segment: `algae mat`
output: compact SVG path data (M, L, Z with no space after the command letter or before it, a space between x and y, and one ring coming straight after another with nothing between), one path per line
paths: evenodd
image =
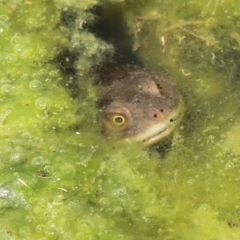
M239 95L239 44L240 4L237 0L229 1L159 1L75 1L71 0L51 1L6 1L0 0L0 68L0 127L1 131L0 160L0 235L1 239L180 239L240 239L239 222L239 182L239 150L238 141L240 128ZM131 145L103 138L100 133L97 111L94 106L98 96L98 88L93 83L95 78L88 73L94 65L98 64L107 56L113 55L114 47L86 29L98 18L93 9L97 6L101 8L101 17L108 20L114 17L124 22L126 33L131 39L132 50L147 69L158 71L163 70L175 79L183 95L186 107L185 118L179 129L179 136L166 156L162 157L155 151L147 151L136 144ZM71 59L66 56L64 64L58 59L66 50L72 54L76 53L77 57L75 64L76 72L72 73L63 67Z

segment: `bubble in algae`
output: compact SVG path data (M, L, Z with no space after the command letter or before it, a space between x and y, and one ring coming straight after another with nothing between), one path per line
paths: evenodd
M99 200L99 204L102 206L106 206L110 204L109 203L108 199L103 197L104 198L100 198Z
M27 18L26 24L27 22L27 26L32 27L33 27L33 28L37 26L37 20L33 18L29 18L28 20Z
M53 145L54 146L50 146L50 151L53 152L59 152L59 148L58 147Z
M19 163L23 162L25 160L25 156L21 153L17 152L13 154L12 154L10 158L11 162L16 164Z
M31 224L35 222L35 218L32 216L27 216L25 219L26 222Z
M179 128L180 130L184 130L184 126L181 125Z
M1 15L0 18L0 35L3 31L4 33L4 30L9 28L9 24L7 23L9 19L10 18L6 15Z
M192 179L191 178L188 182L189 185L194 185L194 180Z
M26 239L28 237L31 230L30 229L28 226L22 226L19 232L20 235L22 239Z
M36 52L38 57L42 57L46 56L48 52L47 51L47 50L43 48L39 48L37 52Z
M199 208L200 210L205 211L209 211L210 210L210 206L206 204L202 204Z
M6 95L9 95L13 93L14 91L14 87L12 85L8 84L4 84L1 88L1 92Z
M14 48L14 52L17 54L18 54L22 53L24 48L23 47L22 45L18 44L16 44Z
M42 87L42 83L41 82L37 80L34 80L30 82L29 87L32 89L40 89Z
M57 196L53 199L52 204L56 206L57 205L61 205L65 199L65 196L60 194L60 195Z
M58 75L58 71L54 70L50 71L49 75L52 77L56 77Z
M42 166L44 164L45 160L42 156L37 156L32 159L32 164L35 166Z
M119 188L121 189L117 189L112 192L112 195L116 197L122 196L126 194L126 189L124 188Z
M122 213L123 212L123 208L119 206L117 207L113 210L114 215L115 214Z
M67 164L63 164L61 167L61 172L69 176L73 177L76 173L76 168L71 164L65 163Z
M32 138L31 134L27 132L26 132L22 134L22 138L26 140L28 140Z
M209 142L214 142L215 138L215 136L213 135L211 135L209 137L208 136Z
M9 189L5 188L0 188L0 198L4 198L8 197L9 193Z
M48 108L49 104L49 100L47 98L41 97L42 98L38 98L35 102L36 105L42 109L44 109Z
M44 225L40 224L36 227L36 231L39 232L43 232L45 228Z
M229 169L233 169L234 167L234 163L230 162L229 161L226 165L226 168Z
M79 228L84 227L86 226L86 227L90 226L94 226L94 223L89 219L83 219L78 222L78 227L81 227Z
M5 58L8 63L16 62L18 59L16 55L14 54L8 54Z

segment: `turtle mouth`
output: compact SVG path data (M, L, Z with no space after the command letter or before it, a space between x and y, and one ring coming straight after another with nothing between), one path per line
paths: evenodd
M172 111L165 119L151 127L146 130L145 132L138 135L133 138L136 141L142 142L145 146L148 146L153 145L166 137L170 135L180 122L183 116L184 109L182 100L177 108L173 109Z

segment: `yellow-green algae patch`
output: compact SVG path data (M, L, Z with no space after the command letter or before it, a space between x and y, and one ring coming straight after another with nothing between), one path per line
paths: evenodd
M1 52L0 93L0 130L1 134L0 157L1 176L0 181L0 239L140 239L144 240L163 239L239 239L240 235L239 153L227 144L234 133L233 124L237 124L239 118L238 65L239 44L237 31L239 14L237 10L239 6L238 1L233 1L231 6L225 1L202 1L198 4L191 1L139 1L106 1L101 3L107 8L117 8L123 15L133 40L133 48L146 67L156 70L163 69L175 78L183 94L186 107L186 116L179 130L180 137L174 143L172 148L164 158L155 152L148 152L136 144L117 143L111 139L104 139L99 133L95 103L97 99L97 90L92 83L92 79L87 73L107 55L112 54L112 46L99 39L84 29L84 24L95 19L91 13L86 11L100 2L96 1L42 1L0 1L0 48ZM69 86L74 80L60 72L61 64L57 59L62 50L67 48L79 54L77 64L79 81L76 85L79 93L78 98L73 98ZM68 27L63 23L62 16L63 11L73 11L76 17L72 26Z

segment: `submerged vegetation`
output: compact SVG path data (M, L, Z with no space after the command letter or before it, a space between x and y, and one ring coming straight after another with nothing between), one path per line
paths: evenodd
M239 96L240 4L239 0L227 1L197 1L181 0L177 1L155 0L107 0L103 1L93 0L80 1L76 0L46 1L0 0L0 83L0 128L1 132L0 159L1 176L0 181L0 239L7 239L125 239L138 240L169 239L240 239L240 207L239 203L240 167L239 144L240 125ZM135 144L120 143L101 137L97 111L95 104L98 97L98 86L94 85L96 76L90 73L93 67L114 55L114 48L120 55L130 51L128 58L134 55L143 66L151 70L166 72L176 81L184 98L186 109L185 117L179 129L179 136L165 157L161 157L156 151L148 151ZM110 32L119 31L116 39Z

